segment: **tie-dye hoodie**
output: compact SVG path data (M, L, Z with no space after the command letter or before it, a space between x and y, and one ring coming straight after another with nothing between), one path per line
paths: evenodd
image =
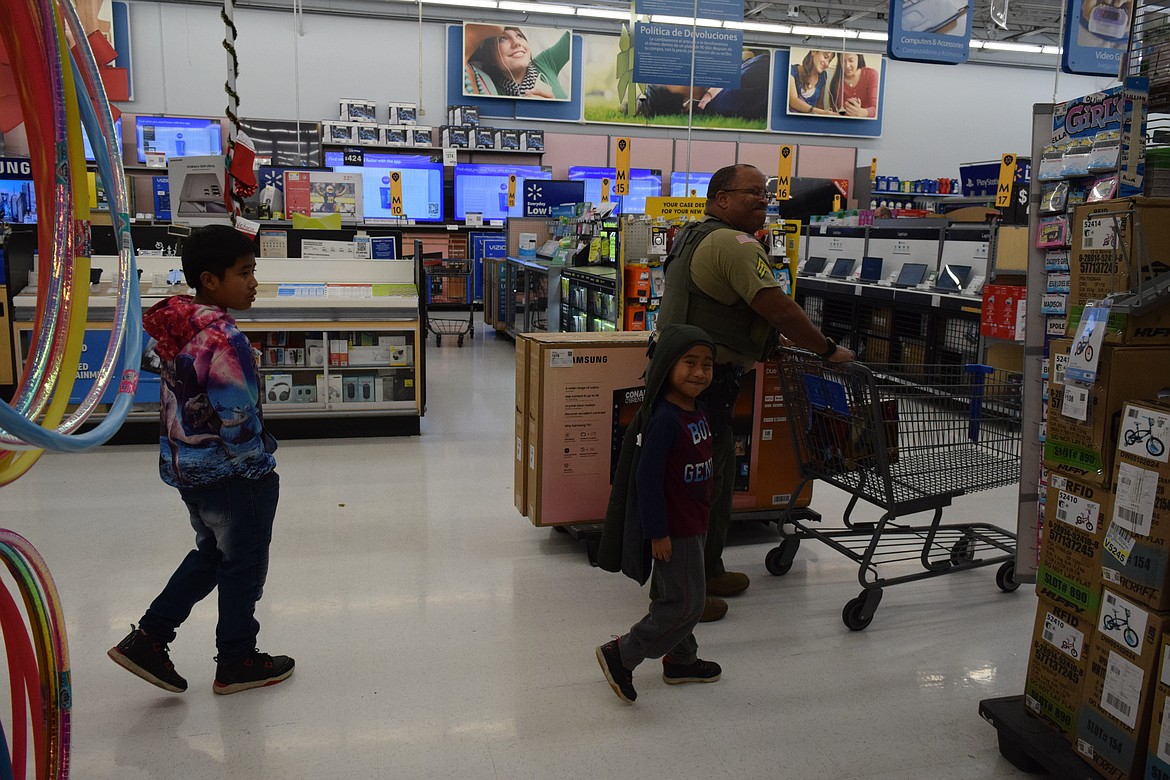
M195 303L190 296L180 295L165 299L148 310L143 318L144 330L158 342L154 348L161 360L160 427L160 474L165 483L178 487L193 487L211 484L230 477L258 479L274 469L276 442L264 428L258 393L256 362L248 339L237 327L232 317L223 308Z

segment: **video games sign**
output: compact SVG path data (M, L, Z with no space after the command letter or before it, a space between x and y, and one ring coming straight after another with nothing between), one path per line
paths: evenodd
M1062 70L1069 73L1117 77L1121 69L1122 56L1128 45L1134 5L1130 0L1123 0L1118 4L1103 3L1096 0L1068 0L1063 37Z
M971 21L974 10L974 0L890 0L888 53L895 59L940 64L959 64L967 61L970 53Z

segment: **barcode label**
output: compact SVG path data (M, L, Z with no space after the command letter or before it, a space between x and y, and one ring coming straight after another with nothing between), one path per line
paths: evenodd
M1124 507L1117 507L1119 519L1133 526L1140 524L1142 517L1140 512Z
M1124 716L1128 718L1132 712L1132 706L1127 703L1118 697L1107 693L1105 696L1106 704L1122 713Z
M1055 634L1049 630L1045 630L1041 633L1044 640L1050 643L1054 643Z

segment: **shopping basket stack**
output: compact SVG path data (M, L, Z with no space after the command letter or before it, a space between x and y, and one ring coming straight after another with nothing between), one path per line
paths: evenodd
M995 581L1003 591L1015 590L1015 535L989 523L941 524L943 510L958 495L1013 484L1019 480L1021 376L979 365L882 366L853 363L830 364L803 350L781 349L777 358L802 480L792 495L796 497L810 480L822 480L851 494L840 529L824 530L785 511L782 543L766 555L765 566L777 576L789 571L801 539L817 538L858 563L862 594L845 605L842 618L849 629L862 630L870 623L882 596L882 587L983 566L1001 564ZM853 522L852 513L860 499L884 511L876 522ZM930 512L931 521L919 525L907 524L905 517ZM890 564L913 563L915 568L885 576Z

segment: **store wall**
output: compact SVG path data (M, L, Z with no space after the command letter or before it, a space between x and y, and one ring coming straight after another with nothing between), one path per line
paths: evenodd
M237 9L241 113L256 118L335 119L338 97L374 98L381 106L392 100L420 103L426 114L420 121L440 125L445 115L445 37L443 24L408 22L338 16L304 15L302 36L295 35L292 13ZM997 159L1001 153L1029 151L1032 104L1053 100L1054 74L1052 70L988 65L933 66L886 60L888 72L883 134L880 139L861 139L696 131L695 138L756 143L775 141L858 148L859 165L878 156L880 172L905 178L957 176L959 163ZM225 31L217 7L143 1L131 4L134 101L124 107L128 112L222 115L227 104L223 88L227 59L221 43ZM551 132L681 138L685 130L546 122L545 127ZM1056 92L1060 101L1108 86L1108 80L1061 74ZM578 164L601 164L605 161L580 160Z

